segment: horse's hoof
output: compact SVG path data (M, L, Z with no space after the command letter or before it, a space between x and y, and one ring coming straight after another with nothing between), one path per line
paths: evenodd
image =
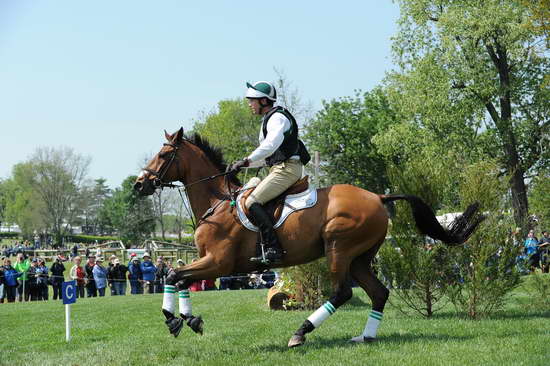
M371 343L376 341L376 338L370 337L366 337L362 335L356 337L353 337L351 340L350 338L350 342L357 343Z
M194 332L198 334L203 335L203 325L204 323L201 317L202 316L194 317L192 316L187 322L187 324Z
M171 335L172 334L176 338L179 334L182 328L183 324L183 320L179 318L174 317L171 319L169 319L165 321L165 322L169 329Z
M293 335L289 341L288 343L288 347L291 348L303 345L304 344L306 339L305 336L295 335Z

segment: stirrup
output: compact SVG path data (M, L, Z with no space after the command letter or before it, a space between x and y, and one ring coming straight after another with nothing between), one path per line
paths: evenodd
M282 263L282 257L284 253L282 250L278 252L274 249L269 247L268 251L274 251L275 258L269 258L269 253L266 254L267 251L263 248L265 248L265 244L261 243L260 245L261 249L261 256L257 257L254 257L250 258L251 263L252 262L258 262L262 264L267 266L272 265L276 265Z

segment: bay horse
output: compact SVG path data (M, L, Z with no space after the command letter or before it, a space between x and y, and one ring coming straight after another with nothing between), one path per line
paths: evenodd
M465 242L484 218L477 213L478 205L473 204L447 228L441 227L431 208L418 197L410 195L379 195L351 185L339 184L317 190L318 200L315 206L292 213L276 231L281 244L286 253L280 267L295 266L313 261L325 255L328 261L333 293L326 303L305 320L289 341L288 347L300 346L306 341L305 335L312 331L352 297L351 279L355 280L372 301L372 308L363 335L352 339L360 342L373 340L390 292L376 277L370 264L386 237L389 219L384 203L397 200L405 200L411 205L416 226L421 233L450 245L456 245ZM226 167L220 150L215 148L199 135L186 136L181 128L173 134L164 133L167 141L142 171L135 182L134 189L141 195L151 195L157 188L179 182L185 187L193 215L199 219L194 236L200 259L175 270L168 277L163 302L163 311L167 318L166 322L172 334L177 336L184 320L196 332L202 334L203 319L192 315L188 287L193 281L218 278L236 273L248 273L264 269L260 264L251 262L250 258L256 256L257 234L245 228L234 216L234 203L228 192L238 190L241 185L235 175L225 173ZM180 289L180 311L182 319L174 317L174 294Z

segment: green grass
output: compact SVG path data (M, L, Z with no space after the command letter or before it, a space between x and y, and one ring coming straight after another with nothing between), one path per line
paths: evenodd
M523 304L528 299L517 296L511 299L507 310L485 320L473 321L457 317L451 308L430 320L402 315L389 305L380 328L378 342L371 344L349 344L348 339L362 332L370 306L366 296L362 291L354 289L359 298L341 309L308 337L305 346L293 349L286 348L287 340L311 312L297 312L269 311L266 306L266 290L254 290L192 293L194 313L203 315L205 322L205 334L201 338L186 327L176 339L169 335L160 311L162 295L149 295L80 299L72 306L73 338L68 345L64 339L64 306L59 302L0 304L0 365L228 365L517 365L550 365L550 312L528 311Z

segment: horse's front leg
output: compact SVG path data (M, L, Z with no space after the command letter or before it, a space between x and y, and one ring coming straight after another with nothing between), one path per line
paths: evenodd
M220 271L222 267L216 264L212 256L206 256L182 268L171 271L166 280L166 284L164 288L162 311L166 318L165 322L171 334L177 337L180 332L184 322L195 332L202 335L203 331L203 321L201 317L192 315L192 311L189 287L194 281L199 280L219 277ZM175 317L175 297L176 293L179 300L179 311L181 318Z

